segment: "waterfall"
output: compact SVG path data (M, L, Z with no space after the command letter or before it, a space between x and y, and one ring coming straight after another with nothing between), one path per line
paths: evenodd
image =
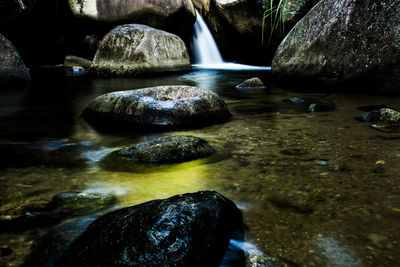
M213 64L224 64L223 60L216 43L211 33L203 19L200 15L196 9L197 20L194 25L193 47L194 51L194 59L196 64L208 65Z
M193 54L195 63L193 66L194 68L209 69L220 69L243 70L270 70L270 67L262 67L239 64L225 62L222 57L217 45L211 33L203 19L196 9L196 14L197 18L194 27L194 35L192 41Z

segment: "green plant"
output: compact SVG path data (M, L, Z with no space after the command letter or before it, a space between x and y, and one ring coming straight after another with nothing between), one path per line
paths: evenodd
M278 0L277 4L274 3L274 0L270 0L270 4L268 9L264 11L263 15L262 24L262 43L264 46L264 41L265 23L267 18L269 17L270 19L270 34L268 43L269 41L270 43L273 34L275 30L280 29L280 34L284 33L284 14L283 10L285 5L286 0Z

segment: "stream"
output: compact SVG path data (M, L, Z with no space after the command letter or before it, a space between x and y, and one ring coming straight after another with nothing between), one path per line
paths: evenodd
M55 194L71 191L112 193L119 200L112 209L138 204L146 201L199 190L215 190L234 201L243 214L246 230L246 241L266 253L271 252L296 266L395 266L399 264L400 216L400 133L379 132L364 122L356 120L363 112L357 109L361 106L383 104L399 109L398 97L368 94L325 93L301 90L270 85L270 71L193 70L189 73L147 78L97 78L63 69L32 71L32 85L1 89L0 94L0 144L40 145L44 151L52 151L60 147L74 147L66 153L58 154L50 160L58 164L48 166L28 154L0 169L0 216L5 216L12 211L38 200L49 201ZM128 132L122 133L97 131L80 118L80 113L93 98L108 92L164 85L195 85L214 91L225 100L233 118L226 123L198 129L173 132L142 133ZM105 161L106 156L117 149L143 141L166 135L193 135L204 139L217 149L217 155L180 164L127 166ZM0 232L0 266L18 266L29 253L31 244L52 228L42 227L19 232ZM327 99L335 103L336 109L326 112L306 112L298 105L283 101L291 97ZM246 79L258 76L268 85L266 89L238 89L234 87ZM7 151L2 151L2 161L7 159Z

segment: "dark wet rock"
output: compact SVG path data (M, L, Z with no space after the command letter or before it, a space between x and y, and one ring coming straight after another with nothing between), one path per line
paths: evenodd
M13 253L12 249L11 249L7 247L0 247L0 257L4 257L8 256Z
M181 32L191 28L196 18L194 7L190 0L171 0L167 1L161 0L130 0L117 2L105 0L87 0L83 1L79 0L70 0L69 3L71 9L75 16L87 18L97 21L104 22L110 22L120 24L128 21L134 23L138 23L148 25L156 28L168 30L174 32Z
M4 204L0 208L0 232L18 232L23 231L37 227L51 226L57 223L61 220L61 217L55 214L51 214L47 212L45 212L46 208L50 201L42 198L36 197L25 197L20 200L14 200Z
M218 266L228 246L230 237L235 230L242 228L241 214L233 202L214 191L199 192L175 196L167 199L150 201L139 205L121 209L102 216L90 225L86 231L81 235L61 257L56 266L191 266Z
M170 136L168 137L162 137L148 142L140 143L122 150L118 153L122 156L136 161L150 163L171 163L188 161L209 156L217 151L209 145L207 141L194 136Z
M272 71L275 76L282 79L313 79L318 78L333 79L339 81L354 81L358 80L373 81L379 81L381 86L383 86L382 80L400 80L399 70L400 54L400 33L398 29L400 22L398 11L400 7L400 2L395 0L373 1L343 0L328 0L319 2L291 31L277 49L272 64Z
M113 75L139 75L153 73L181 71L186 71L191 69L190 59L184 42L176 35L152 28L148 26L139 24L126 24L114 28L105 36L101 42L94 58L90 71L98 74Z
M82 167L86 165L86 160L82 158L80 153L83 146L79 143L61 142L33 142L29 143L22 143L0 144L0 156L2 159L0 162L0 168L37 166L42 165L52 167Z
M52 230L39 239L34 242L31 248L31 253L25 258L24 262L20 267L49 267L54 265L60 257L64 251L66 251L72 243L74 241L86 230L90 223L94 222L94 218L87 218L75 221L67 223Z
M66 192L55 195L52 200L49 204L47 208L53 212L62 214L71 215L82 215L95 212L96 211L102 210L114 204L117 200L115 196L110 194L104 193L94 193L72 192Z
M0 56L1 60L0 65L0 82L26 81L29 81L30 79L29 69L25 65L16 49L10 41L2 35L0 33Z
M0 209L0 232L18 232L37 227L45 227L54 225L67 218L75 216L80 216L94 214L111 206L116 203L116 197L111 194L66 192L55 195L51 201L35 197L24 199L20 201L14 201L9 204L3 205Z
M390 124L399 124L400 120L400 112L397 111L389 108L382 108L378 110L375 110L365 113L360 116L361 120L368 122L374 123L375 122L384 122Z
M86 68L90 68L93 62L87 59L72 55L67 55L65 58L64 63L64 67L69 68L71 68L75 66L80 66Z
M195 127L199 127L227 121L230 117L230 113L224 101L214 93L209 90L187 86L160 86L135 90L114 92L100 96L93 100L84 111L81 115L90 123L92 123L99 127L108 127L111 125L132 128L137 131L147 131L151 129L163 129Z
M331 100L327 99L322 99L304 98L292 97L287 100L285 100L282 102L297 104L306 112L320 112L331 111L335 109L335 105Z
M242 83L236 86L236 88L242 89L256 89L265 88L265 86L261 80L260 78L256 77L249 79L246 80Z

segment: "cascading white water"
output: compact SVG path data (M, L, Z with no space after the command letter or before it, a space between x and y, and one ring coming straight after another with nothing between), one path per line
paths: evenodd
M211 33L206 24L196 9L197 20L194 25L194 35L192 40L194 61L195 61L193 67L195 68L210 69L220 69L243 70L269 70L271 67L262 67L239 64L225 62L222 57L217 45Z
M193 47L194 51L194 59L196 64L208 65L213 64L224 64L223 60L216 43L211 33L206 24L196 9L197 20L194 25Z

